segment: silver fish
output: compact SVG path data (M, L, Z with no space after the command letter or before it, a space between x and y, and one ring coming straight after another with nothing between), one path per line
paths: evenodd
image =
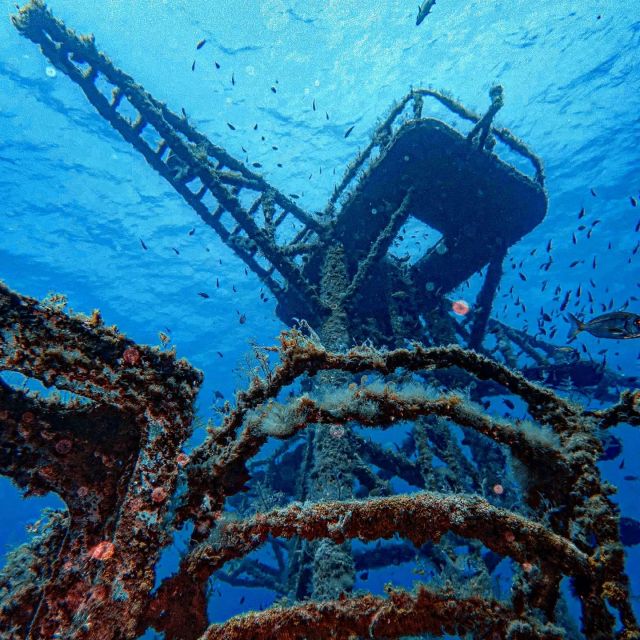
M581 331L586 331L592 335L599 338L620 339L627 339L640 338L640 315L632 313L619 311L602 314L586 323L577 318L573 315L569 313L569 320L571 327L568 338L571 339L578 335Z
M436 0L424 0L420 6L419 5L418 14L416 20L416 26L420 25L421 23L427 16L430 12L431 8L436 4Z

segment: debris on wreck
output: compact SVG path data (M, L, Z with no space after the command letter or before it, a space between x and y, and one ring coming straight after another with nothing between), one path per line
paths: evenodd
M66 501L67 513L51 513L39 536L15 552L0 575L0 629L17 637L133 638L151 626L171 639L378 637L471 632L480 637L562 638L567 625L560 582L567 575L582 605L582 625L586 638L613 637L618 613L624 629L617 638L639 637L630 603L617 508L609 497L616 489L601 480L596 463L602 451L601 434L621 421L640 426L640 393L624 392L616 404L598 411L585 411L495 361L459 346L381 350L361 346L342 353L324 349L314 332L296 328L282 333L279 346L256 355L278 354L278 364L236 396L236 404L188 457L181 450L193 422L193 403L202 375L171 353L133 344L114 328L95 324L12 292L0 287L0 366L81 398L67 402L1 384L2 472L28 493L56 492ZM388 587L386 597L357 594L341 581L344 568L306 583L304 577L319 558L354 541L392 540L395 553L360 551L348 570L383 567L398 555L417 556L446 575L445 582L421 580L412 592ZM265 545L277 546L280 566L253 574L253 581L290 598L290 603L208 625L206 589L209 578L219 571L232 583L251 552ZM270 463L258 473L261 491L284 496L285 504L265 510L249 506L247 497L257 490L255 456L271 436L285 441L275 456L290 457L300 434L308 438L308 453L299 472L305 478L329 458L341 469L348 454L350 471L363 487L359 500L336 487L323 499L312 499L302 484ZM459 392L439 393L414 377L416 373L453 368L496 384L525 403L530 419L527 423L494 418ZM156 563L174 530L195 525L178 570L153 590ZM387 429L410 422L413 456L409 450L390 451L368 440L356 426ZM515 569L510 599L498 598L490 578L496 555L512 559ZM320 381L311 393L281 399L283 390L302 378ZM394 494L388 481L395 476L416 487L414 493ZM465 456L453 433L453 424L463 428L472 457ZM475 565L472 580L453 561L461 552ZM351 425L339 439L328 435L331 425ZM343 383L321 382L324 375L337 372L347 377ZM499 477L501 491L485 491L486 484ZM435 455L446 462L446 470L433 464ZM319 446L325 456L313 457Z

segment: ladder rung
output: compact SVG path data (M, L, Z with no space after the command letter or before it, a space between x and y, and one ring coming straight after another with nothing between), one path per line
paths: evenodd
M122 99L123 95L123 94L122 90L118 87L117 87L112 91L112 95L111 108L116 109L119 105Z
M145 119L140 114L134 123L133 123L132 127L134 132L138 134L143 130L147 123Z

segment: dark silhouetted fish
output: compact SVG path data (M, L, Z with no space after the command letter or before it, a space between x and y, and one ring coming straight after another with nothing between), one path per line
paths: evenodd
M355 125L354 125L350 127L349 127L344 134L344 137L345 139L348 138L348 137L354 128Z
M592 335L599 338L620 339L627 339L640 338L640 315L632 313L620 311L606 313L595 318L586 323L582 322L573 315L569 313L569 320L571 324L571 328L568 338L571 339L578 335L581 331L586 331Z
M418 9L418 13L416 19L416 26L419 26L423 21L429 14L431 10L436 3L436 0L424 0Z

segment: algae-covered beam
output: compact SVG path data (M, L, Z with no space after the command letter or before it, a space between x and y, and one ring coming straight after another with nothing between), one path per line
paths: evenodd
M176 489L180 448L190 434L194 415L193 403L203 376L175 354L135 344L112 327L104 327L97 311L90 317L63 313L61 297L55 296L42 303L15 293L0 284L0 368L40 380L44 385L76 394L68 404L53 396L45 399L4 384L0 387L0 414L4 470L22 486L39 493L56 490L70 507L69 528L56 555L39 558L33 573L50 576L40 590L29 628L32 638L70 637L87 632L87 618L91 614L90 632L82 637L95 639L116 633L117 637L131 637L154 582L152 576L161 550L170 540L164 525L170 497ZM17 619L0 617L0 629L22 624Z
M282 275L293 293L297 305L307 306L311 312L321 312L316 293L291 257L292 251L283 252L241 204L237 192L245 188L251 190L257 207L262 204L262 197L266 194L287 213L299 219L307 228L321 235L324 231L323 224L230 155L223 149L212 143L187 122L154 98L129 76L114 66L107 56L97 49L92 36L79 36L54 17L41 0L33 0L12 17L13 23L21 33L40 46L44 54L79 86L96 109L124 138L138 150L152 167L168 180L205 222L213 228L247 265L261 277L279 299L284 300L285 294L281 285L272 276L273 268ZM126 118L117 110L125 98L139 115L134 119ZM223 211L228 211L238 224L239 231L227 229L220 219ZM102 76L115 88L109 100L96 84ZM258 249L272 266L265 270L254 257ZM208 191L219 205L212 209L203 203ZM145 135L153 129L154 146L149 144ZM232 171L221 171L226 166ZM189 185L193 180L195 187Z
M463 537L476 539L495 552L512 558L519 562L534 564L540 560L550 563L567 575L595 577L588 555L581 551L569 540L551 532L543 525L506 510L495 507L485 500L476 496L450 495L424 492L363 500L319 503L306 506L295 504L287 508L259 514L244 521L223 521L211 539L202 543L189 555L184 564L187 573L203 578L236 557L243 557L266 542L270 536L288 538L299 536L311 540L325 537L339 543L354 538L366 541L388 538L398 535L409 540L418 548L429 541L438 542L446 532L451 531Z
M494 298L502 276L502 265L505 254L497 255L489 264L484 281L476 301L473 325L470 333L469 346L472 349L478 350L482 345Z
M211 625L200 640L281 640L324 640L331 637L348 638L354 637L391 639L426 634L438 637L472 633L479 638L509 638L513 640L561 640L565 637L559 626L539 624L533 617L519 616L501 603L476 597L463 597L453 592L435 592L421 585L415 594L397 590L387 589L388 597L369 595L323 602L310 602L288 607L280 607L236 617L225 623Z

